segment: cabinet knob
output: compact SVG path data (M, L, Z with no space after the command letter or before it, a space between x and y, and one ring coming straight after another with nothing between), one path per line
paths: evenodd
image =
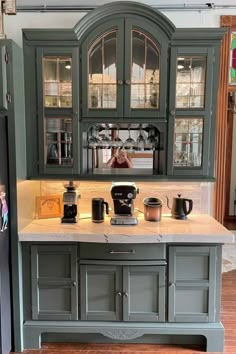
M171 110L170 113L170 115L175 116L175 110Z
M131 83L131 81L129 80L125 80L125 84L128 85L132 84Z
M76 286L76 282L74 280L72 283L73 288L74 287Z
M122 292L120 291L119 291L115 294L118 296L122 296Z
M175 288L175 283L173 282L168 285L173 288L174 286Z
M124 297L128 297L128 293L126 292L124 292L123 295Z
M117 83L119 85L123 85L123 80L118 80Z

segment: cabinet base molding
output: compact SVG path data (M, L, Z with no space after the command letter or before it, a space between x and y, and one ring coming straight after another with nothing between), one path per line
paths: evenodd
M184 343L185 337L188 344L188 336L203 336L206 340L206 352L223 352L224 346L224 329L222 323L144 323L133 323L115 322L75 321L26 321L23 326L24 334L24 349L41 349L41 337L42 333L69 334L75 333L80 334L100 334L112 340L123 341L131 341L145 335L153 335L162 336L171 336L175 335L180 336ZM145 338L142 342L145 343ZM172 339L171 343L174 344Z

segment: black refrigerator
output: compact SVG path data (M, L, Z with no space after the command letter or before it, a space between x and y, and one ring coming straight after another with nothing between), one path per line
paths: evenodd
M9 224L11 216L9 213L9 204L10 200L9 195L9 167L8 144L7 117L8 116L0 115L0 354L8 354L11 350L12 346L11 329L11 290L10 267L10 237Z

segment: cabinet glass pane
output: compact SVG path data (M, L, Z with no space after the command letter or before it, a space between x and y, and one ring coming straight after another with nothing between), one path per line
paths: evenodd
M206 57L177 57L177 65L176 88L176 108L185 108L189 109L196 108L204 108L205 85L206 79Z
M96 109L112 109L116 108L117 104L117 48L117 35L116 31L112 31L99 38L91 47L88 54L88 74L89 78L88 93L88 107Z
M57 166L59 165L64 166L73 166L72 142L73 144L72 127L72 119L67 117L65 118L57 117L59 118L45 118L44 123L44 128L45 134L44 138L45 154L45 166Z
M157 47L152 40L143 33L139 31L133 30L132 33L132 57L131 66L132 64L131 73L131 108L142 109L151 108L155 109L159 108L159 51Z
M202 164L202 146L203 124L203 118L177 118L175 121L174 144L174 166L179 167L200 167Z
M57 57L43 57L43 67L44 97L44 107L72 107L72 80L71 69L72 61L70 57Z

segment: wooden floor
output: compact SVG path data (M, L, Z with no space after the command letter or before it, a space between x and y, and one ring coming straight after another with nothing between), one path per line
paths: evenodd
M189 347L162 345L128 344L115 344L111 345L97 344L61 344L52 343L43 345L41 350L30 350L24 351L24 354L99 354L142 354L140 353L149 354L154 354L158 353L167 354L198 354L203 353L200 348L194 347ZM236 354L236 270L223 274L222 285L222 294L221 319L225 329L225 347L224 354Z

